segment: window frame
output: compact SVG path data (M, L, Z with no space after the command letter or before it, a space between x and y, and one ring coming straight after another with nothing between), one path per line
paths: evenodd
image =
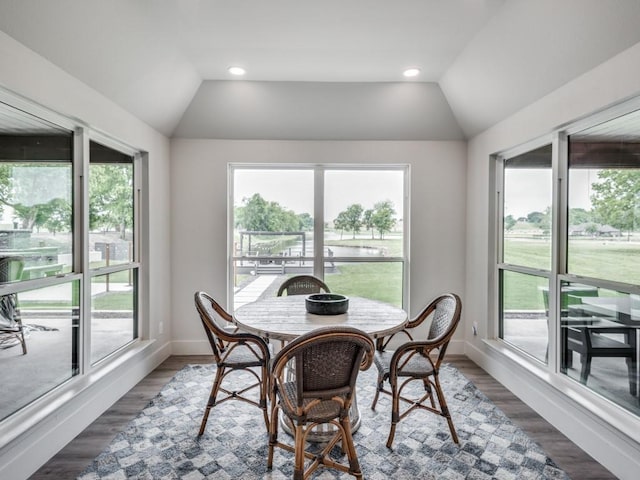
M557 127L544 135L519 145L490 155L490 197L492 215L489 233L489 272L488 335L483 341L490 347L569 397L595 415L636 440L640 441L637 427L640 423L640 416L564 374L561 370L560 320L561 316L560 287L564 282L575 283L632 294L640 294L640 285L577 275L568 273L567 255L568 251L568 214L569 204L568 167L569 137L574 134L633 112L640 111L640 95ZM502 270L520 270L502 262L501 254L503 247L503 178L504 159L535 149L551 139L552 144L552 267L549 273L549 356L547 364L537 361L533 357L503 341L500 337L500 297L501 293L500 274Z
M402 308L407 309L409 304L410 253L410 164L364 164L360 165L350 164L328 163L229 163L227 167L227 259L227 304L232 312L234 307L234 280L233 276L234 268L234 262L248 258L234 255L234 200L235 196L234 187L235 171L240 170L308 170L313 172L314 204L314 257L303 257L313 262L314 275L323 280L326 257L324 255L324 222L325 172L339 170L364 171L401 171L403 175L403 206L402 213L403 255L399 257L330 257L333 261L337 260L347 263L402 263ZM286 257L268 257L277 260ZM323 255L315 255L315 252L323 252ZM250 257L258 260L262 257Z
M80 320L77 335L78 345L77 372L69 378L60 382L57 386L26 404L0 422L8 433L3 440L10 441L38 418L48 412L51 401L90 382L93 375L103 370L133 349L148 336L148 321L141 316L143 302L141 293L146 290L144 283L146 276L144 269L143 235L145 230L143 226L142 200L143 180L146 174L146 152L128 144L75 118L67 117L22 97L0 88L0 107L6 107L17 114L35 118L72 133L71 179L72 187L71 193L72 211L71 235L73 244L71 271L53 276L37 278L2 284L2 295L25 292L65 284L79 283L78 315ZM134 213L134 254L132 262L115 265L107 269L89 269L89 200L88 183L89 141L96 142L132 157L134 176L132 193ZM135 269L137 282L134 288L134 322L135 338L92 365L90 361L91 297L91 277L128 269Z

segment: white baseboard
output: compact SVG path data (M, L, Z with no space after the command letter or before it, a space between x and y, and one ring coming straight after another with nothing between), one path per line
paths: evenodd
M487 349L483 350L470 343L466 343L466 355L488 373L559 430L573 442L622 480L636 480L640 469L640 444L580 404L533 372L499 353Z
M211 355L212 353L211 346L206 338L202 340L173 341L171 343L171 350L173 355Z
M148 374L171 355L171 344L160 345L150 342L142 342L101 370L87 376L75 389L61 388L57 394L56 403L61 405L0 449L0 478L15 480L26 479L45 463Z

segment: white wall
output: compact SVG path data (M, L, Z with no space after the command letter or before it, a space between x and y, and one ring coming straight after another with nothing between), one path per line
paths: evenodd
M269 82L247 81L210 81L203 81L174 132L175 137L199 139L338 140L406 140L452 141L463 140L464 136L438 84L434 83L412 82Z
M67 391L69 400L57 398L58 407L48 406L54 411L8 443L0 442L0 478L18 479L27 477L81 431L110 405L148 373L169 354L168 334L158 335L160 321L167 327L170 322L170 266L168 260L170 253L169 140L99 94L0 31L0 86L60 114L76 118L88 125L134 147L148 152L148 200L151 210L143 241L147 243L145 259L149 281L145 290L149 292L149 301L142 313L149 323L143 329L147 334L147 340L155 340L130 352L119 360L126 363L126 368L103 369L100 373L72 381L74 388ZM15 432L7 432L6 421L0 429L0 439L15 437Z
M198 290L208 291L225 306L227 297L227 163L282 163L411 164L411 270L410 313L415 314L435 296L445 291L459 292L464 302L464 259L466 142L388 141L342 141L199 140L173 139L171 144L172 210L172 272L175 279L172 292L172 315L175 319L172 334L174 354L208 353L210 349L193 305L193 293ZM462 352L462 335L459 331L451 346L451 352Z
M545 380L554 381L552 375L516 364L503 353L491 348L482 340L486 335L490 324L489 319L488 277L492 234L489 228L492 211L491 202L493 197L492 180L490 173L490 154L518 145L547 133L561 125L577 119L634 95L640 94L640 43L601 65L470 140L468 145L466 267L466 303L474 306L474 317L466 316L467 323L473 318L480 323L480 335L476 338L467 333L467 355L560 429L570 438L619 477L625 479L637 478L637 473L640 468L640 445L607 423L596 418L582 406L569 398L570 392L548 386ZM615 415L611 415L611 422L616 421ZM464 331L471 331L468 323Z

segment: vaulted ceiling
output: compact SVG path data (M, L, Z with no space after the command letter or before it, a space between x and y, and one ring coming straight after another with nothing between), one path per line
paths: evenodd
M640 41L640 2L636 0L350 0L297 1L293 0L1 0L0 5L0 29L166 135L205 138L402 139L458 139L471 137ZM242 80L232 79L226 68L232 65L244 66L248 72ZM421 76L406 80L401 72L412 65L421 68Z

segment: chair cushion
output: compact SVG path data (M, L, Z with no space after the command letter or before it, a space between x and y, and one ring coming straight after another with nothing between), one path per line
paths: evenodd
M232 345L233 347L227 356L227 350L222 353L223 360L220 364L220 366L235 367L242 368L263 365L265 359L258 358L254 352L250 350L248 346L241 344ZM253 348L257 350L257 346Z
M406 354L414 353L411 358L398 372L398 376L422 378L432 375L434 372L433 368L429 360L421 354L413 352ZM385 378L389 376L390 364L394 351L375 351L374 362L379 372L383 374ZM403 362L401 358L400 362L401 366Z
M331 400L324 400L313 407L307 412L306 419L307 422L314 422L323 423L339 417L341 409L339 403ZM295 382L286 382L284 385L284 391L281 389L278 390L278 394L283 401L285 396L294 406L297 405L297 396ZM293 420L299 419L296 413L287 408L286 404L282 401L281 406L283 413ZM304 400L303 405L306 406L314 399L311 398Z

